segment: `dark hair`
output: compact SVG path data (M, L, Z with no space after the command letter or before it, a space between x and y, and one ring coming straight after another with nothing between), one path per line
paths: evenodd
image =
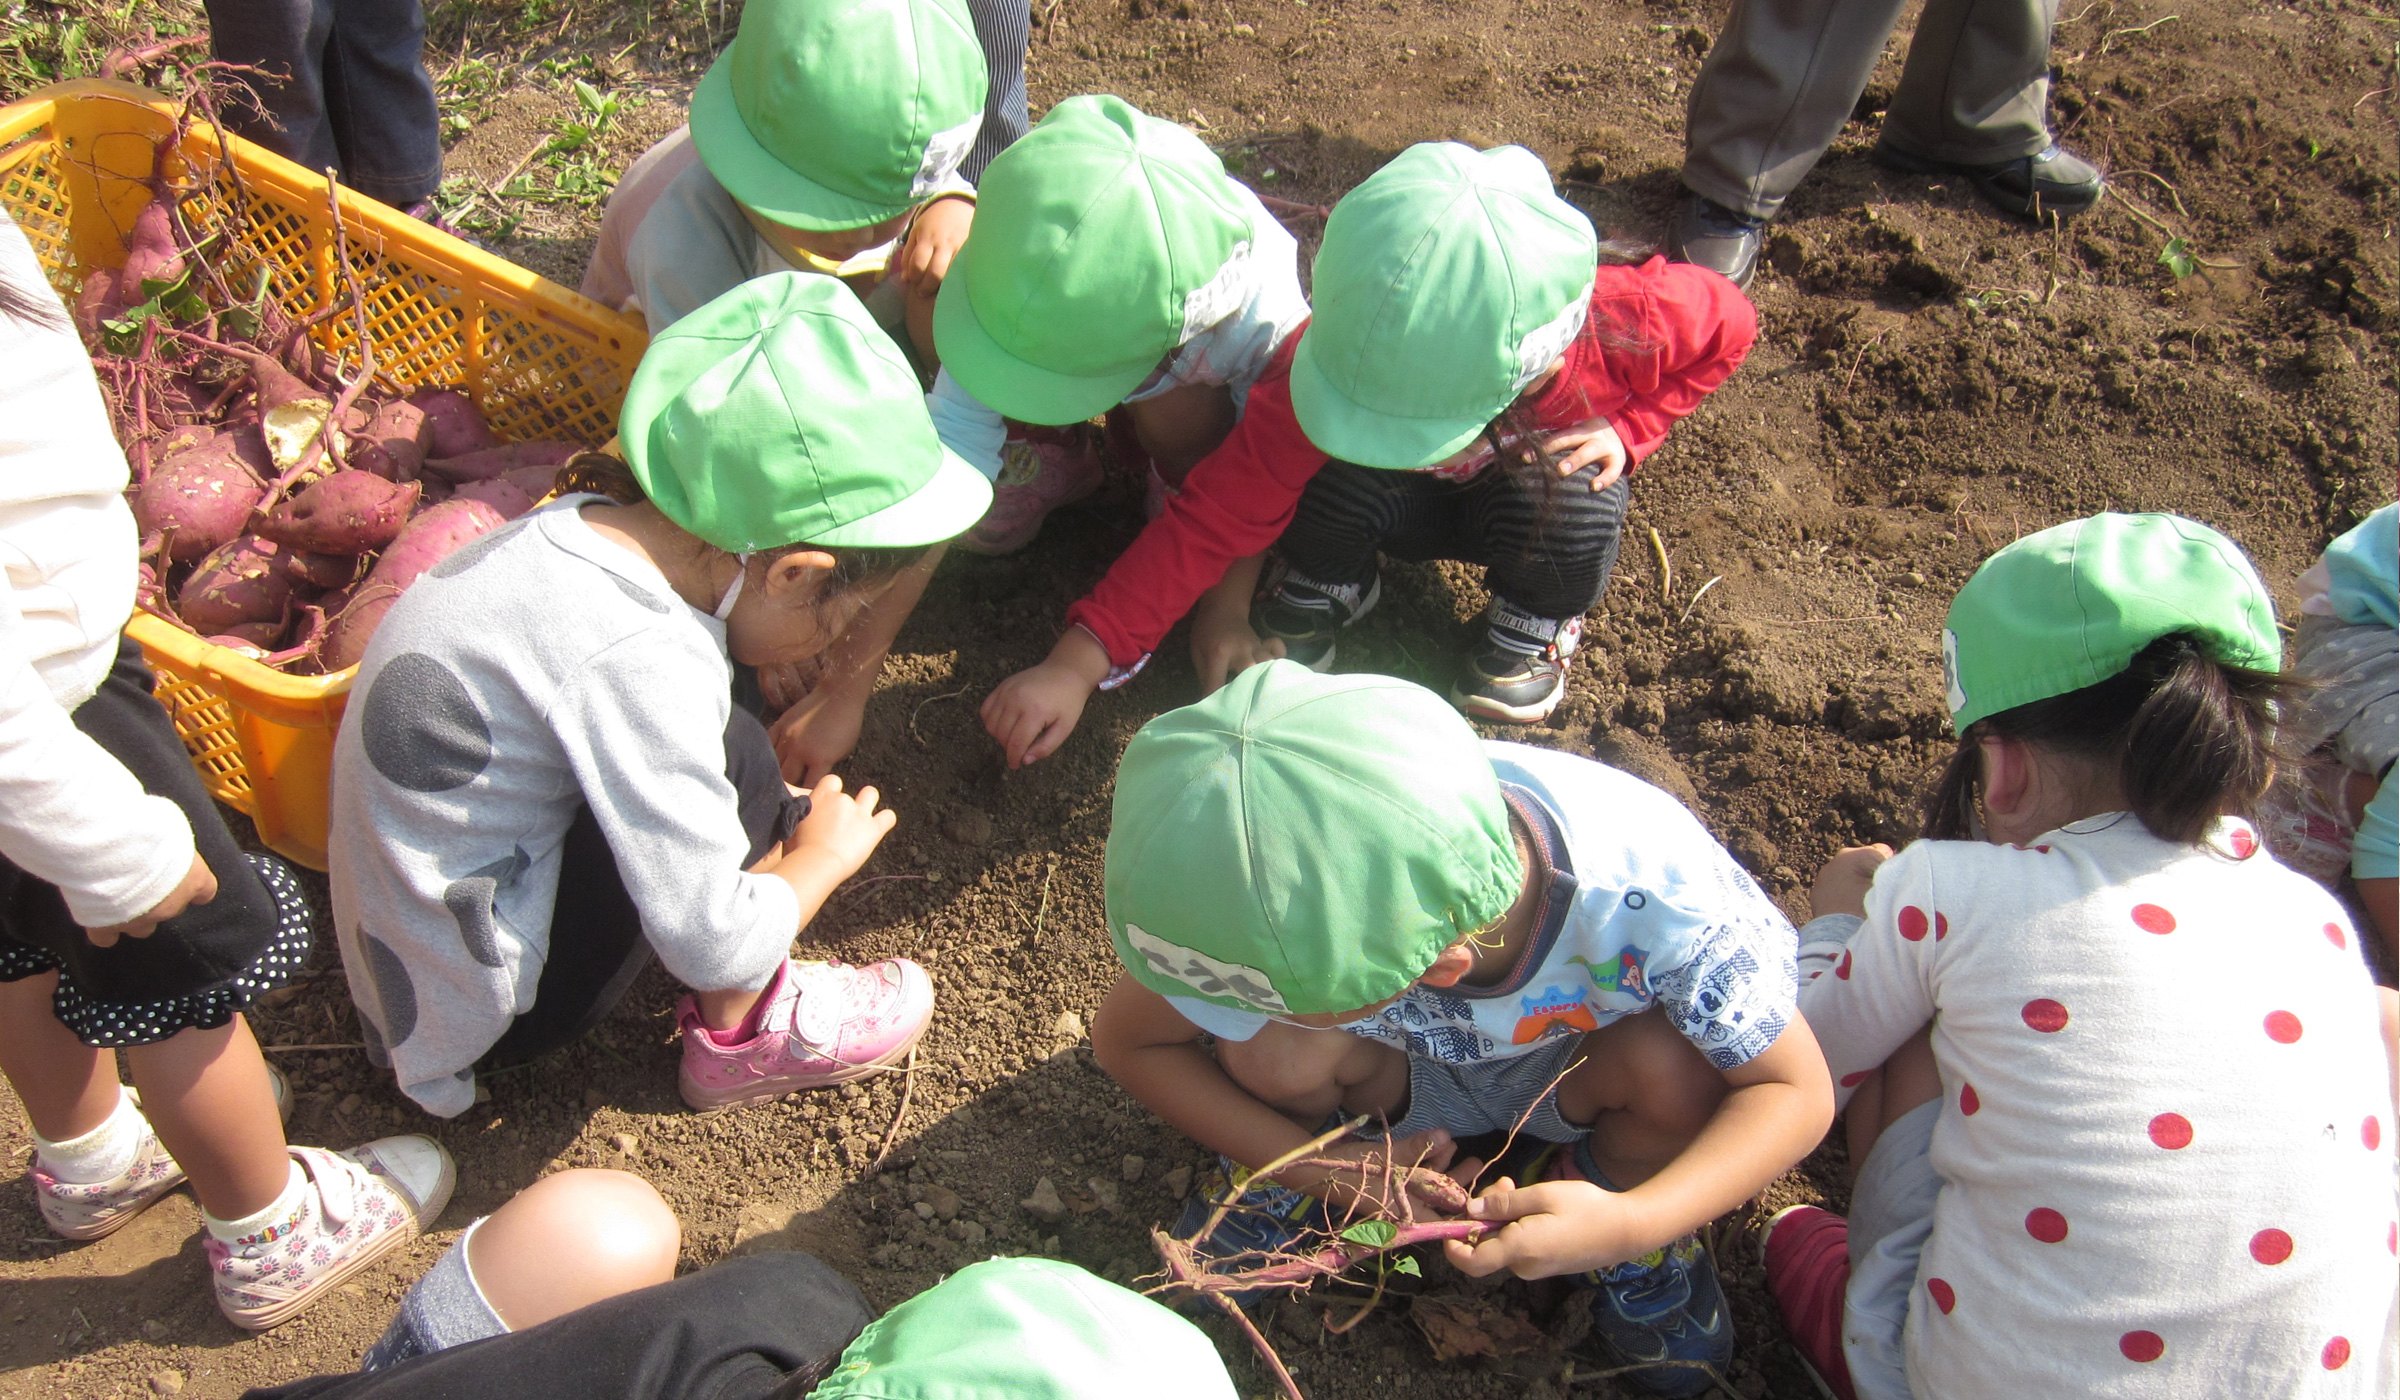
M819 548L834 558L834 565L814 603L821 607L853 588L882 582L914 565L926 554L926 547L836 547L814 546L802 541L760 552L773 554L808 548ZM560 494L587 493L600 494L621 505L643 504L649 500L638 479L621 459L601 451L587 451L576 455L560 468L554 480L554 490Z
M2091 686L1989 715L1968 726L1924 806L1924 835L1932 839L1962 839L1974 836L1981 775L1979 748L1984 737L2005 737L2104 766L2113 764L2127 807L2153 834L2172 843L2196 843L2220 814L2248 814L2271 782L2278 753L2275 717L2296 690L2288 676L2221 663L2207 655L2197 637L2179 632L2151 642L2121 673Z
M64 329L69 323L56 291L42 282L30 287L19 284L5 269L0 269L0 316L35 327L47 329Z

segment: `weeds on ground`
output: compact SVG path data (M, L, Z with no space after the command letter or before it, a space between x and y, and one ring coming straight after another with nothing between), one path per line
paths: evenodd
M182 37L205 27L198 0L0 0L0 101L11 101L47 84L97 74L103 57L114 48L137 48L152 40Z

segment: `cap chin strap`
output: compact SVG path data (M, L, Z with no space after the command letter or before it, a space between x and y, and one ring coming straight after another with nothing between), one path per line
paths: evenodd
M715 619L721 622L728 620L745 586L749 562L755 555L751 552L743 552L736 555L739 567L735 576L722 595L712 614Z

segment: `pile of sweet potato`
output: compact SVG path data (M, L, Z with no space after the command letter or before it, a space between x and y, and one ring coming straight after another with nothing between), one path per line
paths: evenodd
M356 282L343 251L344 291L337 303L300 322L283 313L262 270L241 290L221 272L214 236L196 238L169 170L166 142L152 177L153 200L133 222L125 267L89 275L75 309L133 471L128 494L143 537L140 606L197 634L294 673L333 673L353 666L401 590L454 549L531 509L578 446L553 440L499 445L471 398L456 388L422 387L396 393L377 381ZM344 316L355 321L361 363L338 365L319 349L311 329Z

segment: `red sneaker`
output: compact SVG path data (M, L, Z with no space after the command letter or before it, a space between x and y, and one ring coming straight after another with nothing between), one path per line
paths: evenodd
M1776 1302L1800 1359L1821 1392L1832 1400L1856 1400L1843 1349L1844 1301L1851 1268L1847 1248L1848 1223L1843 1217L1809 1204L1785 1208L1769 1219L1762 1233L1766 1288Z

